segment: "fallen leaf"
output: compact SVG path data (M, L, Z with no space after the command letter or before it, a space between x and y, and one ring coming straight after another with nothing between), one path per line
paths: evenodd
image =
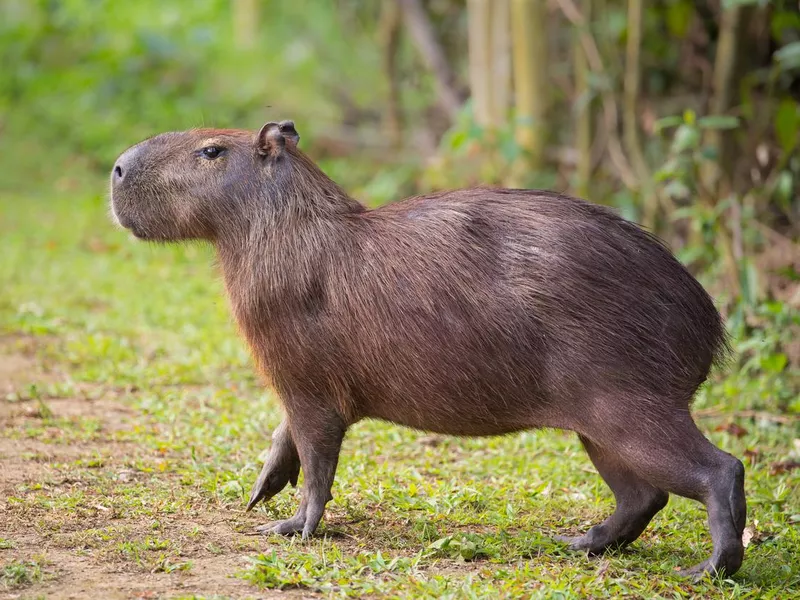
M753 539L756 535L756 532L753 526L749 526L744 529L742 536L742 542L744 547L747 548L750 544Z
M433 436L426 436L419 439L419 444L430 447L435 447L439 446L442 442L443 437L439 436L431 435Z
M610 561L606 559L602 561L597 570L595 577L598 579L602 578L608 569L610 565Z
M115 251L119 248L119 244L110 244L106 242L100 238L96 237L92 237L85 243L85 247L91 252L96 253L106 253Z
M783 461L770 464L770 474L775 475L782 474L793 470L800 467L800 462L796 461Z
M733 422L726 425L720 425L714 430L719 431L724 431L729 434L737 438L741 438L749 432L745 428Z

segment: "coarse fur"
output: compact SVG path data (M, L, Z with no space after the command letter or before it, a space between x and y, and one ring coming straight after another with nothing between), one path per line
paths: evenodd
M715 361L723 360L727 347L722 319L704 289L657 238L606 208L561 194L534 190L466 189L407 199L370 211L353 199L297 148L298 137L292 121L267 124L257 133L235 130L198 130L158 135L121 154L112 173L112 209L117 220L140 238L159 241L203 239L214 243L235 317L261 371L279 392L286 414L248 505L270 497L305 471L304 495L295 517L263 528L268 532L313 534L329 499L342 439L348 426L363 418L376 418L424 430L457 435L497 435L537 427L555 427L576 431L596 467L616 495L617 509L610 518L569 543L593 553L634 541L673 492L706 503L714 548L712 557L689 572L734 573L741 565L745 509L742 463L710 444L693 423L688 406Z

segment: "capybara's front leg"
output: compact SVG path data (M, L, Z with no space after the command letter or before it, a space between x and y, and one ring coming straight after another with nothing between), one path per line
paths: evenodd
M277 533L287 535L302 532L303 539L307 539L316 529L323 515L327 502L332 499L331 491L346 426L333 411L329 411L317 406L312 411L301 405L289 411L288 426L295 444L304 475L303 496L297 512L289 519L275 522L256 528L262 533Z
M250 498L246 510L250 510L261 500L267 501L279 492L289 483L296 487L301 464L286 418L284 419L272 434L272 446L258 478L251 491Z

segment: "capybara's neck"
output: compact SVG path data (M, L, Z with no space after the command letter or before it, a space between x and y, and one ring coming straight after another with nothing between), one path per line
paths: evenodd
M354 228L365 208L328 177L301 153L292 155L291 175L266 182L262 195L241 205L241 214L230 215L232 231L216 237L215 244L227 291L237 323L256 354L263 354L267 347L274 344L275 332L290 328L295 318L320 301L325 281L336 269L337 263L352 252L355 243ZM261 356L256 356L263 370L269 371Z
M347 192L325 174L316 164L303 153L294 147L287 147L287 168L279 171L270 181L271 187L268 196L274 204L277 216L286 211L290 216L304 215L320 218L362 212L366 209L357 201L350 197Z

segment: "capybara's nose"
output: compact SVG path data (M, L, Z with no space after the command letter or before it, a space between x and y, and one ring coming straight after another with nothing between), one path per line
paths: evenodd
M132 173L135 169L136 161L141 149L140 145L136 145L123 152L117 159L113 168L111 176L112 181L112 185L117 186L130 179Z

